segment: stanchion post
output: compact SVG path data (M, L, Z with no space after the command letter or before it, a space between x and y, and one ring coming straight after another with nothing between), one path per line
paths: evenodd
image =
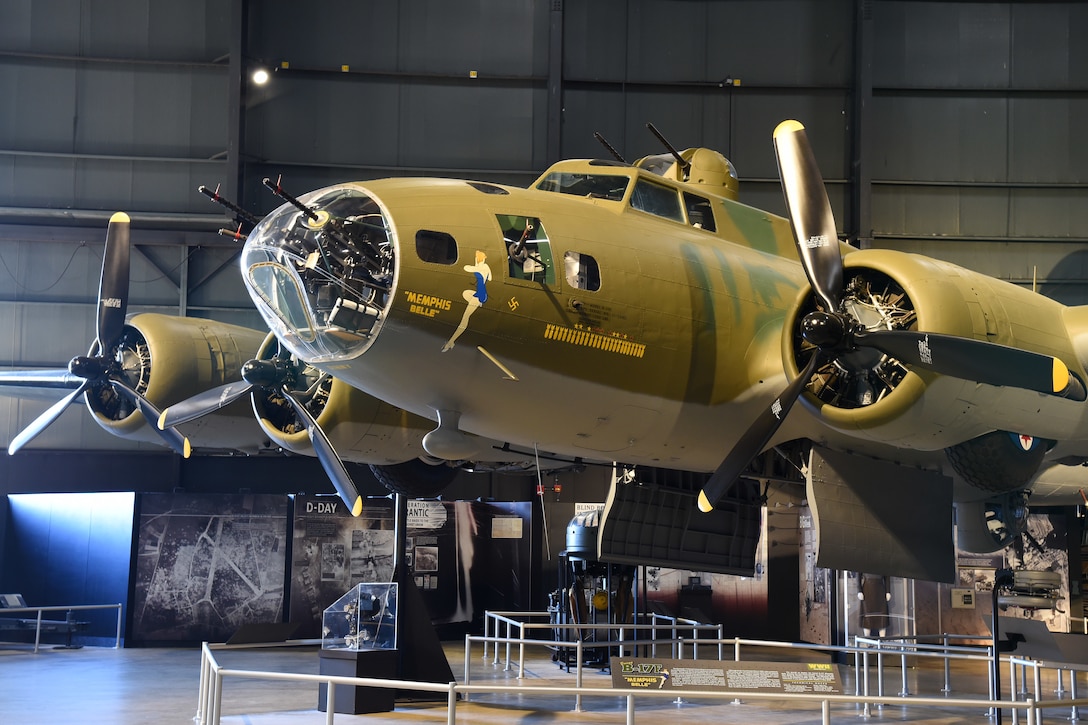
M869 698L869 655L868 646L863 652L863 697ZM871 703L867 698L863 707L863 717L867 718L871 718Z
M943 636L944 658L944 685L941 691L947 694L951 692L950 675L950 661L948 649L949 647L949 638L946 632Z
M504 671L510 671L511 655L511 642L512 638L511 629L511 621L507 618L505 632L506 630L506 646L505 644L506 657Z
M1069 669L1070 679L1070 694L1071 698L1074 702L1078 699L1077 684L1076 678L1077 672L1073 669ZM1074 704L1071 707L1070 721L1074 722L1079 721L1079 707Z
M518 672L517 679L524 679L525 661L525 623L520 623L518 628L519 634L519 653Z
M1010 693L1010 698L1013 702L1017 699L1016 678L1016 671L1018 666L1014 660L1010 658L1009 665ZM1012 717L1012 725L1018 725L1019 711L1015 707L1011 709ZM1026 691L1022 691L1021 696L1026 697L1027 695ZM993 698L992 686L989 697ZM1020 666L1022 671L1022 666Z
M470 660L471 635L466 634L465 639L464 673L463 681L465 685L469 685L471 681ZM484 638L485 648L487 639L485 634ZM468 696L467 692L465 695L467 701ZM485 619L485 632L486 630L486 617Z
M487 658L489 641L488 640L490 629L490 624L492 616L490 611L486 611L484 617L483 638L483 659L486 660Z
M581 690L583 682L583 642L580 635L576 642L576 686L578 690L578 694L576 695L575 712L582 712L581 704L582 700Z

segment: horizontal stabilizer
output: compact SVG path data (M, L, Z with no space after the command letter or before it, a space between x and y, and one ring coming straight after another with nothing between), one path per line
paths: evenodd
M601 562L662 566L672 568L748 576L752 576L755 569L755 555L761 528L762 505L758 483L747 479L738 479L709 514L697 510L695 500L709 475L638 467L634 483L613 483L600 522L598 553Z
M900 466L889 462L841 453L813 445L810 463L807 496L812 511L817 542L817 567L943 582L955 581L955 555L952 520L952 480L938 473Z

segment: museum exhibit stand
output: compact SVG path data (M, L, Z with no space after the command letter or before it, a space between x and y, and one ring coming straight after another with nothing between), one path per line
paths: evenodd
M370 584L363 583L355 586L324 611L322 621L322 644L320 652L320 674L346 677L385 678L397 670L397 627L398 583ZM395 702L394 689L335 684L333 710L338 713L358 714L393 711ZM322 683L319 690L319 711L328 712L328 684Z

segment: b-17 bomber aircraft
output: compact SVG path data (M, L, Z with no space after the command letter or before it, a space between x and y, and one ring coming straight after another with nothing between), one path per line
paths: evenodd
M934 259L888 250L856 250L839 242L823 184L802 124L788 120L775 129L774 139L790 220L736 202L736 174L723 156L706 148L656 155L629 164L620 159L560 161L527 189L451 179L396 178L331 186L289 200L248 234L241 261L244 281L273 334L297 358L390 404L436 423L421 443L430 456L447 459L472 458L487 439L554 456L713 474L690 503L709 510L741 478L761 478L753 461L770 449L792 458L798 440L812 453L800 462L827 552L838 549L855 564L839 568L951 578L951 543L930 555L923 518L951 541L953 500L963 545L995 550L1022 530L1027 491L1045 492L1047 475L1073 499L1088 451L1084 361L1088 359L1088 308L1069 308L1022 288Z
M259 222L246 237L241 260L243 280L273 336L245 376L249 386L274 390L284 379L282 359L411 416L427 429L418 442L432 459L459 461L502 455L571 462L619 462L633 471L613 485L602 525L602 559L609 522L625 549L611 552L617 560L687 562L687 567L750 574L758 530L759 485L781 480L803 482L817 532L818 566L946 581L954 577L953 523L962 549L997 551L1023 532L1029 496L1047 503L1077 503L1088 451L1084 380L1088 348L1088 308L1069 308L1026 289L938 260L891 250L855 249L841 242L804 127L786 120L773 133L789 220L737 202L737 175L722 154L703 148L652 155L630 164L620 158L559 161L526 189L485 182L427 178L396 178L333 185L295 198L271 181L265 183L288 202ZM163 429L220 408L229 382L198 397L164 408L158 422ZM334 482L339 476L334 446L321 447L323 421L353 422L351 407L330 397L308 429Z

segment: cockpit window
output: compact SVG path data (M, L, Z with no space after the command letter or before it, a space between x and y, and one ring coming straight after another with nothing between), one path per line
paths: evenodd
M542 191L553 192L585 197L617 201L622 200L630 180L628 176L616 175L574 173L566 172L556 172L548 174L536 187Z
M416 232L416 248L418 256L422 261L446 265L452 265L456 263L458 251L455 239L448 233L438 231L420 230Z
M640 178L636 183L631 199L631 207L658 216L681 222L684 220L681 210L678 192L672 188L647 181Z
M711 204L706 198L693 194L685 192L683 196L689 222L694 227L704 229L711 232L716 231L716 227Z
M551 285L555 283L555 270L550 241L539 218L516 215L496 215L507 248L508 266L508 279L527 280Z

